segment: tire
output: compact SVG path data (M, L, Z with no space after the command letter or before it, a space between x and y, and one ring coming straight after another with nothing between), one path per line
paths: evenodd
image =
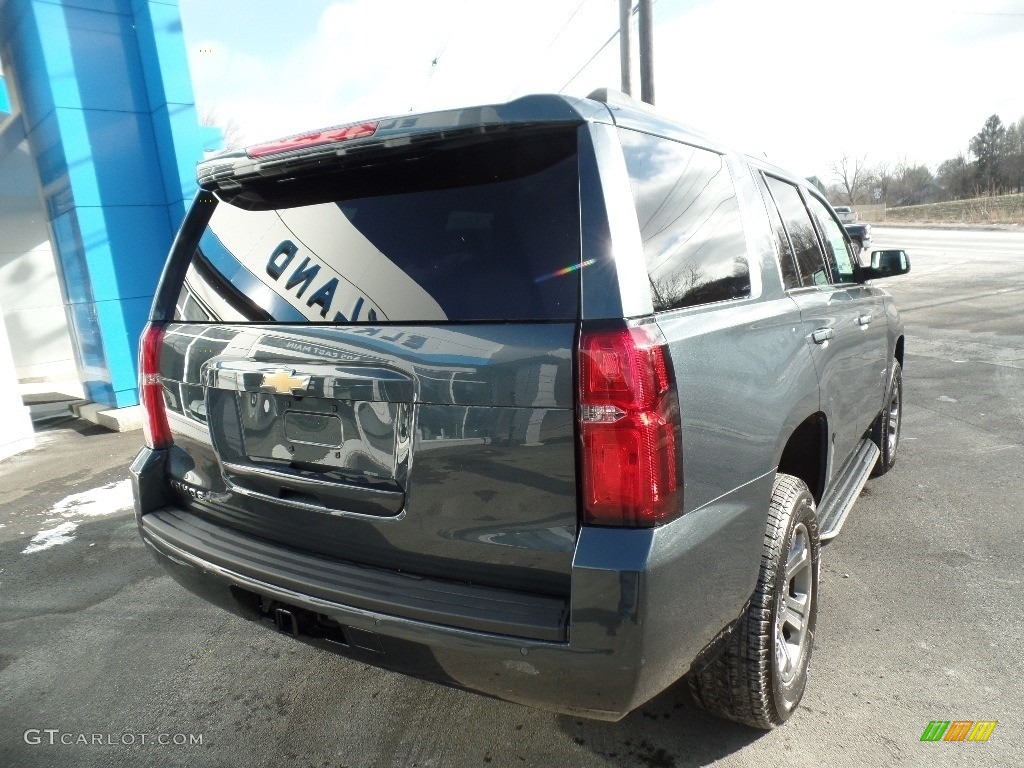
M758 729L769 730L784 723L795 711L804 693L816 622L820 551L817 520L814 500L804 482L790 475L778 474L775 479L764 540L759 578L750 603L744 614L709 655L710 661L689 676L689 687L698 705L715 715Z
M902 367L898 361L894 359L892 378L886 395L885 406L874 424L872 431L872 439L881 451L871 476L876 477L883 475L893 468L895 464L899 446L903 407Z

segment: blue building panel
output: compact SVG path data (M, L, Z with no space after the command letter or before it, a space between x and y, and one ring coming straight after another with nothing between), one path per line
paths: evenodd
M67 8L82 9L86 10L99 11L111 14L118 14L130 16L132 12L131 6L132 6L131 0L48 0L51 2L58 2Z
M76 100L74 104L57 100L56 106L76 106L83 109L147 112L148 98L145 79L142 72L133 19L130 15L67 7L64 12L75 83Z
M38 169L81 366L81 376L91 399L117 407L137 403L136 349L139 335L147 317L157 281L176 229L196 188L194 170L208 136L198 127L176 0L0 0L0 48L6 75L15 82L29 146Z
M123 345L119 349L120 355L114 359L114 367L132 371L135 377L135 381L126 381L122 378L114 393L116 407L124 407L138 404L137 375L137 365L138 343L145 325L148 321L152 303L151 296L132 299L122 299L119 303L119 310L124 328Z
M94 306L102 334L106 365L110 381L110 397L109 404L115 407L124 407L138 404L136 364L139 338L152 300L117 299L108 301L97 301Z
M0 0L0 54L3 58L5 74L17 87L23 121L27 134L44 118L52 112L54 107L54 88L47 82L43 88L34 80L41 76L47 77L51 62L57 68L61 57L59 50L52 57L58 61L48 62L46 56L46 47L40 43L41 31L53 28L59 31L63 29L63 9L55 4L37 9L35 0ZM66 71L71 71L69 48L65 33L63 42L66 61Z
M161 164L150 115L141 113L83 110L86 134L82 139L88 159L83 158L78 166L70 168L76 205L155 205L167 203L161 181ZM79 189L95 192L95 196L80 194Z
M90 301L115 300L119 297L116 264L111 250L105 210L97 206L77 206L65 215L74 219L77 224L85 267L84 276L89 284L88 296ZM87 294L79 287L73 292L79 295Z
M203 134L198 123L194 105L174 105L161 106L152 115L152 125L157 144L160 148L159 159L163 182L163 194L168 202L191 201L197 189L196 176L196 165L202 158ZM183 137L187 137L186 152L181 151ZM193 147L200 147L198 158ZM176 220L175 227L181 222Z
M67 215L74 217L78 224L90 287L88 294L79 288L68 295L87 296L86 300L101 302L143 297L151 303L154 292L172 237L166 206L118 206L86 207L80 206Z
M152 30L151 34L139 35L139 53L149 101L149 111L154 111L167 104L194 105L194 98L186 52L180 38L181 24L177 3L170 4L151 0L137 0L133 3L135 23L141 28ZM178 35L166 34L170 31L177 31Z
M80 229L78 217L73 209L51 219L54 253L58 262L58 271L62 278L66 303L70 305L89 304L93 301L92 289L86 257L86 253Z
M44 199L52 218L61 215L75 205L89 206L112 205L151 205L166 204L167 200L163 190L161 165L151 117L141 113L56 108L27 135L35 157Z
M105 227L112 256L117 258L118 266L116 270L117 292L116 298L124 300L142 298L150 305L174 235L165 205L153 206L106 206L102 208ZM131 268L124 268L127 263Z
M74 204L70 178L68 174L68 160L56 111L51 109L47 116L37 123L35 127L26 134L34 160L46 209L51 222L72 208Z
M72 304L68 308L68 315L72 328L72 334L76 341L80 367L79 376L88 399L101 403L114 404L114 399L109 370L95 302Z

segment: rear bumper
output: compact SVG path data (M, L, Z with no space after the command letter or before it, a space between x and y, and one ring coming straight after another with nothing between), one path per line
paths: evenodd
M294 553L282 549L275 559L272 544L251 539L262 561L257 568L237 532L201 522L204 543L224 535L220 549L237 552L234 562L167 526L175 520L188 522L189 513L170 506L163 492L163 453L144 449L131 468L141 537L175 580L201 597L249 619L271 618L279 607L300 616L301 639L373 665L538 708L604 720L617 720L685 675L702 649L740 613L755 584L772 476L760 478L716 502L655 530L629 530L585 527L580 531L572 571L572 591L558 640L540 639L559 601L548 598L520 601L502 623L472 612L473 601L454 596L462 607L441 607L448 617L423 611L421 602L397 599L376 604L365 601L366 590L345 603L335 575L307 570L297 579ZM532 618L515 627L515 610ZM384 593L395 586L384 582Z

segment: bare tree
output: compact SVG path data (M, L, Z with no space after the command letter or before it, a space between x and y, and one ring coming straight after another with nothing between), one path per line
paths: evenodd
M847 200L850 205L855 205L862 190L865 186L867 174L866 164L866 154L859 157L853 157L843 154L839 160L830 164L829 169L833 174Z
M693 266L687 266L681 270L656 278L650 277L652 296L656 310L660 311L688 305L685 298L701 285L707 281L703 271Z
M962 152L954 158L950 158L940 164L936 172L936 181L944 188L944 198L957 200L969 197L972 193L971 183L974 169Z
M884 161L875 164L868 173L865 185L873 190L879 190L879 198L876 200L872 194L872 202L886 204L889 198L890 188L894 178L894 174L892 169L890 163Z
M928 199L929 190L934 184L934 176L928 167L922 164L916 165L909 163L906 157L901 157L897 163L892 175L893 176L890 186L893 201L897 206L908 205L914 205L932 201Z

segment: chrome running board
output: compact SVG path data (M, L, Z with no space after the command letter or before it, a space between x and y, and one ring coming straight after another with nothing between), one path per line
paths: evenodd
M847 516L857 499L878 459L881 451L870 439L863 439L846 474L824 499L818 509L819 527L819 537L821 541L830 540L838 534Z

